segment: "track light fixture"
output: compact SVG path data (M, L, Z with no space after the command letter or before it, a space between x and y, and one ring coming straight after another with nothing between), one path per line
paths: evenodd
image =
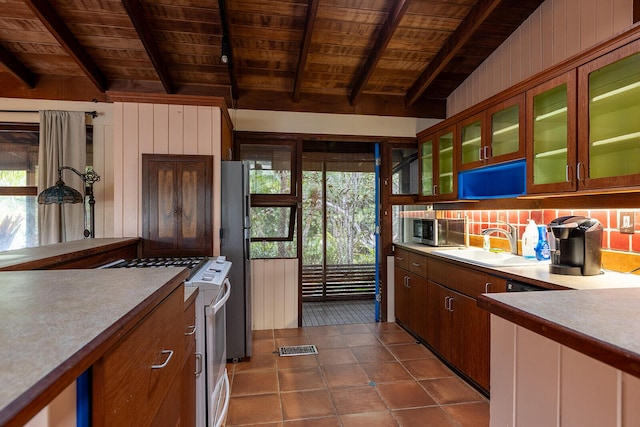
M224 33L222 38L221 51L221 56L220 58L222 63L227 64L229 64L231 59L231 48L229 40L229 37L227 33Z

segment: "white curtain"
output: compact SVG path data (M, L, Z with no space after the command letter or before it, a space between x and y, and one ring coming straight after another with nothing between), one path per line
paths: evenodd
M40 111L40 130L38 168L38 192L55 185L58 179L58 167L63 166L71 166L83 174L86 167L86 139L85 116L84 112L55 111ZM67 241L84 239L85 207L81 202L76 204L61 204L39 205L38 218L39 244L43 245ZM62 178L67 186L74 188L84 195L84 184L78 175L69 170L63 170Z

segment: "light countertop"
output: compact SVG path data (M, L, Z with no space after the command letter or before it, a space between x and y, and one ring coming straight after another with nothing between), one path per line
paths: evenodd
M32 264L46 262L47 260L58 261L69 259L73 259L77 257L97 252L101 252L129 245L136 244L140 239L136 237L134 238L103 238L85 239L21 249L0 252L0 270L16 270L14 269L26 270L33 269Z
M0 426L28 407L36 397L46 392L56 395L92 364L139 320L147 314L163 299L182 284L188 274L186 269L167 268L161 269L56 270L0 272L0 385Z
M640 287L640 275L607 271L602 274L593 276L574 276L555 274L550 273L548 264L520 267L489 267L481 266L455 259L450 258L433 253L434 251L449 250L455 251L457 248L430 247L425 245L410 243L395 243L400 247L461 265L485 271L491 274L553 289L576 289L580 290Z
M477 302L479 306L505 319L628 373L640 378L640 330L637 326L640 322L640 311L637 306L640 299L640 288L624 289L573 290L546 292L494 293L481 295Z

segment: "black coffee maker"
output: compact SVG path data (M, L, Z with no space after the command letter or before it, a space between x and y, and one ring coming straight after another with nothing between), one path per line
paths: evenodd
M596 275L601 273L601 254L603 227L598 220L581 216L564 216L555 219L549 223L548 228L555 238L550 243L551 260L550 269L551 273L567 275Z

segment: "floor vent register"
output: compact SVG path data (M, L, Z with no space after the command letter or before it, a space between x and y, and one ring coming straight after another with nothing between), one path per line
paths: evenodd
M279 348L279 356L290 356L309 355L318 354L318 351L315 345L300 345L296 346L285 346Z

